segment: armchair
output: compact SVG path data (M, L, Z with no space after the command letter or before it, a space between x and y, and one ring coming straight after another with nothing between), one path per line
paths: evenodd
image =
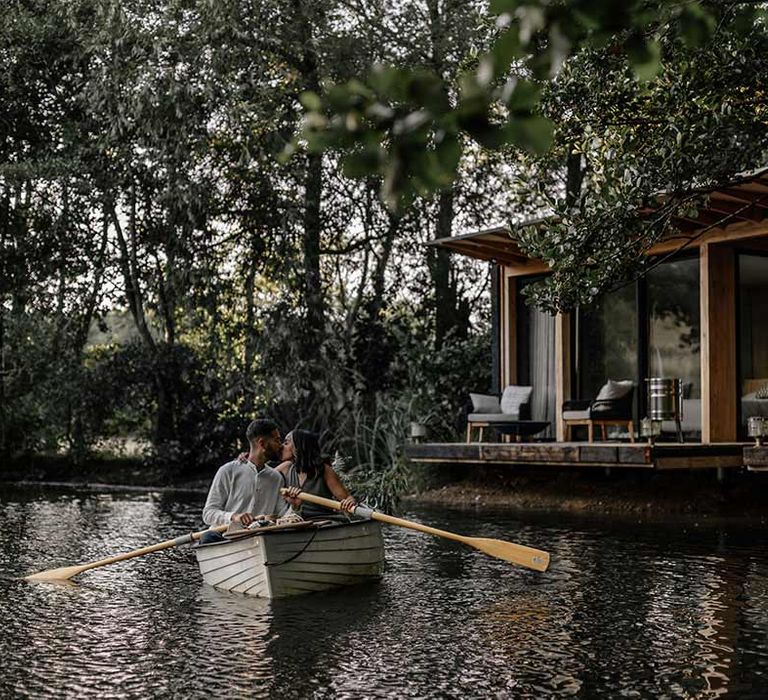
M482 442L483 438L484 428L491 427L496 423L506 423L512 421L518 421L529 420L531 415L530 401L533 387L510 385L505 388L503 394L470 394L472 405L472 411L467 417L466 443L471 442L474 427L479 430L478 441Z
M589 443L594 441L594 426L600 427L602 440L606 439L606 426L617 425L627 428L629 435L630 441L634 443L634 426L632 417L634 385L631 380L616 382L609 379L594 400L571 400L564 402L562 409L562 418L565 425L565 441L571 441L571 430L573 425L587 425Z

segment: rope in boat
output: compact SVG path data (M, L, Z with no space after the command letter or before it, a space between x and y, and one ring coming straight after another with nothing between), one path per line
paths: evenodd
M311 536L299 552L291 556L287 559L283 561L278 563L272 562L265 562L265 566L275 567L284 565L293 561L303 554L311 544L315 538L320 528L318 527L314 529L314 530Z

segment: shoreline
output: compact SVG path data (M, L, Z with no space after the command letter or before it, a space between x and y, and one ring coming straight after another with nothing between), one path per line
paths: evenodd
M605 518L660 521L670 520L694 523L704 519L707 523L720 522L765 523L768 519L768 493L756 488L753 479L731 479L721 484L697 474L655 474L608 476L582 472L517 474L485 472L468 478L454 478L441 486L403 495L401 499L404 504L415 503L459 510L511 511L530 514L562 514ZM31 479L17 478L2 480L5 485L17 488L57 488L102 492L147 493L184 493L205 496L209 486L209 478L189 479L175 485L151 483L122 483L103 480L81 479Z
M73 480L35 480L17 479L0 481L0 484L17 487L39 487L77 489L96 492L107 492L111 491L120 492L153 493L199 493L205 495L208 490L209 482L202 483L194 482L173 486L146 484L133 484L102 482L93 482Z
M581 472L551 473L545 476L539 474L500 475L478 474L404 497L405 501L458 509L476 509L480 508L528 513L556 513L625 519L733 521L759 523L768 522L768 493L756 487L753 479L740 479L732 477L721 484L699 473L677 474L626 474L606 476L602 474Z

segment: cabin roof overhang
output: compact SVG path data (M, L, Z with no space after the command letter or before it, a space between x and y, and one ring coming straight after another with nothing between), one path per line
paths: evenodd
M445 248L476 259L502 264L515 265L525 265L533 260L521 251L517 240L514 231L518 226L512 227L501 225L494 227L460 235L436 239L426 244L430 246ZM550 222L552 218L543 218L524 222L520 226L528 226Z
M707 196L707 201L693 214L672 217L675 229L689 236L710 229L723 229L737 224L746 225L768 224L768 167L721 185L702 189L700 194ZM543 217L508 225L502 225L461 235L431 240L427 245L444 248L477 259L506 265L523 266L540 262L528 257L520 248L516 232L523 228L545 226L556 221L556 217ZM651 216L658 209L653 206L646 206L640 210L643 215ZM657 198L659 207L663 204L667 195L661 192ZM677 237L674 230L670 235L671 240Z

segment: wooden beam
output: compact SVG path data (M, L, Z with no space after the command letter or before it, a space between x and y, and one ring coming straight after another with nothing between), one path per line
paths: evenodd
M564 401L572 398L571 377L571 314L561 314L556 315L555 326L556 399L555 411L556 431L556 439L562 442L565 438L565 424L562 418L562 406Z
M539 260L531 259L524 265L520 265L512 263L510 264L505 263L505 270L508 277L518 277L545 274L551 271L547 264Z
M716 228L708 231L687 246L688 250L694 250L707 243L711 244L723 242L733 242L768 237L768 221L757 223L745 221L730 225L725 229ZM683 242L678 237L662 241L650 249L647 255L657 255L670 252L679 248Z
M768 199L768 189L762 183L748 189L747 186L735 187L725 187L714 190L712 194L722 193L746 203L753 203L758 199L764 196ZM759 205L764 207L764 204Z
M515 278L505 276L502 285L502 314L501 329L502 339L501 348L502 352L501 365L501 390L511 384L516 384L518 376L517 367L517 293L518 283Z
M742 468L742 456L704 456L661 457L655 460L655 467L660 470L688 469L736 468Z
M740 468L744 462L756 469L768 469L768 448L744 447L743 443L708 445L690 443L683 445L673 443L653 445L635 444L561 442L551 443L529 442L524 443L436 443L407 444L405 448L405 455L411 462L434 463L486 464L532 466L544 468L559 466L578 468L593 468L599 466L635 469L695 469Z
M494 261L508 265L528 265L530 260L524 256L499 249L482 247L475 244L469 244L465 242L457 241L459 242L443 243L441 246L450 250L478 259L486 261Z
M468 240L451 243L446 243L445 245L454 249L462 251L483 253L493 256L502 256L511 261L520 264L527 264L530 259L521 253L511 249L513 244L510 240L506 244Z
M734 215L740 219L757 222L762 221L765 217L768 210L751 204L748 206L744 203L712 197L709 202L707 209L716 212L727 215Z
M736 319L735 254L733 248L706 243L700 247L700 307L701 329L702 443L735 441L737 437Z
M704 228L707 226L718 226L727 215L715 214L709 212L708 208L703 208L694 216L674 216L673 218L676 224L682 222L687 222L695 225L699 228ZM727 226L730 223L734 223L734 219L730 218L723 222L723 226ZM748 219L747 215L742 217L742 219Z
M757 209L768 210L768 190L765 196L750 197L746 193L741 196L737 196L731 191L716 190L710 194L709 201L727 202L731 204L737 204L741 206L749 205Z

